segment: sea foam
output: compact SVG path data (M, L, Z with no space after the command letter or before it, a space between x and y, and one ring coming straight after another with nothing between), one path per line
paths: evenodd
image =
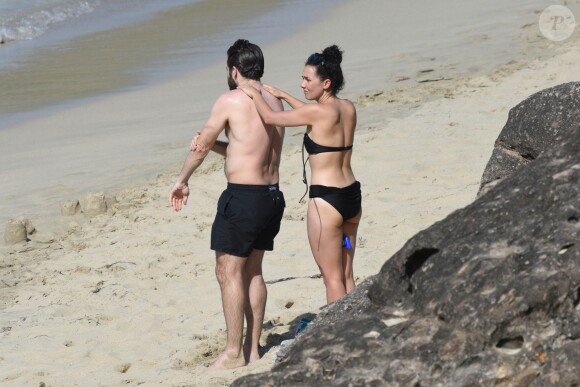
M45 2L40 5L27 1L18 2L4 1L0 10L0 43L7 43L12 41L27 40L33 39L43 34L54 26L67 21L90 13L94 11L95 7L99 5L100 1L57 0L56 0Z

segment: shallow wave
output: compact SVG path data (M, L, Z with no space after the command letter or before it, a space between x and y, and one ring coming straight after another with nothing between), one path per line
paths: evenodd
M56 4L52 4L39 7L10 16L4 20L0 20L0 43L7 43L13 41L34 39L43 34L52 27L68 20L88 14L94 11L95 7L99 5L101 1L76 1L60 1Z

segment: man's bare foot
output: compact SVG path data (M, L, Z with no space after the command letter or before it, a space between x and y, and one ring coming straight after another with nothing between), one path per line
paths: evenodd
M236 357L232 357L224 352L208 367L208 370L211 371L231 369L238 368L246 365L246 361L242 355Z
M250 348L244 345L243 349L245 361L249 364L254 362L260 359L260 356L257 348L253 352L251 348Z

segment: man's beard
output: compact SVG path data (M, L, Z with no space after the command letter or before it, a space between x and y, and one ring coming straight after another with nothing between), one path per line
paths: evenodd
M235 81L231 75L231 71L229 74L228 72L227 82L230 90L233 90L237 88L237 85Z

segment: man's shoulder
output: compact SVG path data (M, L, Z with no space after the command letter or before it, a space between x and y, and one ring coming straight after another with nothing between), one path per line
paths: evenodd
M235 103L249 99L245 93L242 90L238 89L235 89L225 92L219 96L217 101L223 103Z

